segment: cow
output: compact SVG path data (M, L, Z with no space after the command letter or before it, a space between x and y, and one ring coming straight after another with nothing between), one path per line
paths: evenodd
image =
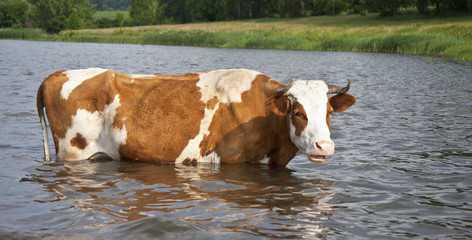
M50 161L50 157L45 112L51 131L58 160L109 159L151 163L176 163L191 164L202 162L229 164L234 163L262 163L274 166L286 166L298 152L305 153L310 161L323 161L334 153L334 144L330 137L330 121L332 113L344 111L356 102L356 97L346 93L350 87L350 80L346 87L327 85L321 80L294 80L288 85L282 84L266 75L256 71L243 69L229 69L179 75L131 75L119 73L109 69L92 68L88 69L59 71L52 74L43 81L38 90L37 99L37 108L43 132L44 155L45 161ZM327 94L337 94L329 98Z

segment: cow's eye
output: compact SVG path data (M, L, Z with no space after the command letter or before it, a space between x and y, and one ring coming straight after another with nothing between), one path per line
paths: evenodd
M306 119L305 118L303 114L299 112L296 112L294 113L295 117L302 119Z

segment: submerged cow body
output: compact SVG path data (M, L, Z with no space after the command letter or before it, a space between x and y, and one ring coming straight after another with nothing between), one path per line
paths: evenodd
M334 153L334 144L330 138L329 122L332 112L341 112L355 103L356 99L345 92L350 88L327 86L323 81L293 81L288 87L259 72L241 69L216 71L178 75L131 75L118 73L111 70L95 69L61 71L50 75L39 87L37 98L38 113L42 124L45 155L45 160L50 161L46 122L43 109L46 113L54 141L57 159L66 160L90 159L103 157L140 162L167 163L193 163L198 162L231 163L247 162L252 163L267 162L271 165L284 166L300 151L313 161L320 161ZM330 93L338 93L330 99L326 96Z

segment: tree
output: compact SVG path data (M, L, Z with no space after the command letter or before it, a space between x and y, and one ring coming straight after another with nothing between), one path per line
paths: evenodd
M365 0L346 0L346 9L347 9L349 13L360 14L365 15L367 10L365 4Z
M115 19L116 21L119 25L119 27L123 27L125 23L125 20L124 13L121 12L117 12L116 15Z
M6 28L17 26L21 26L25 24L26 18L26 14L30 8L29 4L25 1L21 0L0 0L0 27L8 27Z
M417 11L420 13L425 13L426 11L426 9L429 4L428 0L417 0L416 5Z
M159 23L163 20L164 14L167 4L161 4L159 0L132 0L131 5L129 9L129 13L132 20L135 25L154 25Z
M441 15L448 13L461 12L466 12L471 13L472 4L471 0L431 0L431 3L435 6L436 10L436 14Z
M188 9L190 9L190 15L193 23L194 22L202 22L215 21L217 20L217 16L219 9L216 7L214 2L209 0L189 0L186 2L187 8Z
M66 25L66 29L79 29L83 27L84 23L83 19L80 18L77 12L77 8L73 8L71 13L67 19L65 25Z
M399 2L398 4L398 0L392 0L392 14L393 16L397 16L398 6Z
M398 8L401 6L405 7L409 5L412 1L404 0L365 0L366 5L369 12L377 12L382 16L396 16L398 13Z
M344 8L347 4L345 0L313 0L313 15L334 15L338 14L344 10L346 9Z
M167 4L167 6L164 12L164 17L168 19L173 19L174 22L181 23L186 23L191 22L191 18L188 8L187 10L186 0L161 0L162 4Z
M63 0L59 1L51 0L30 0L34 7L33 12L33 19L36 26L50 33L57 33L65 29L79 29L84 27L86 23L92 22L92 17L93 11L92 7L87 0Z

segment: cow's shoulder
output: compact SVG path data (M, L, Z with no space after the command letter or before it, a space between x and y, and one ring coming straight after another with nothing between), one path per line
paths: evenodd
M241 96L243 93L251 89L252 83L260 73L256 71L241 69L229 69L227 70L221 70L199 73L199 80L197 84L202 94L201 100L205 103L216 97L220 102L228 104L233 103L238 103L242 101Z

